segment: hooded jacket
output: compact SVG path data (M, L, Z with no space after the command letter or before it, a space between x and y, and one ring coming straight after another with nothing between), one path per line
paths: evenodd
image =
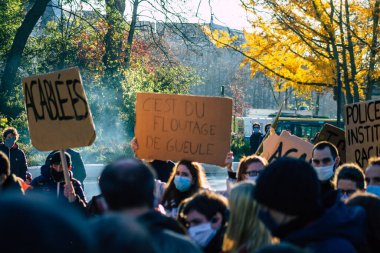
M14 144L12 148L9 149L4 143L0 143L0 151L1 151L5 154L6 154L10 162L10 167L11 173L16 175L16 176L21 178L24 180L26 179L27 163L26 157L23 151L19 148L17 144Z
M305 247L311 249L311 252L336 253L355 253L359 247L363 244L365 240L364 236L365 232L365 211L360 207L349 207L339 200L335 205L325 211L321 217L315 221L302 228L292 232L286 236L283 240L301 247Z
M50 173L52 169L48 168L50 169L41 169L41 175L37 177L32 181L30 185L32 186L34 190L37 190L45 192L49 192L58 197L56 198L67 199L64 195L64 188L65 182L57 182L55 181ZM70 179L73 185L77 198L76 202L83 202L80 204L85 207L87 202L80 182L74 178L72 177L72 173L73 172L69 171L70 177ZM42 165L45 166L47 165Z

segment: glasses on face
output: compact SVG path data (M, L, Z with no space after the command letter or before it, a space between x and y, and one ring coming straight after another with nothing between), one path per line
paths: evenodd
M253 177L256 176L260 176L258 175L262 172L261 171L257 171L253 170L254 171L248 171L241 174L246 175Z
M318 159L313 158L312 161L315 165L325 164L329 164L332 160L331 158L324 158L320 160Z
M356 190L347 190L339 189L339 192L343 195L349 196L356 192Z

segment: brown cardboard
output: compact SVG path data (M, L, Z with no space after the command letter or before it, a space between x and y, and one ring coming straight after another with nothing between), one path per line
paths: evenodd
M369 158L374 157L380 157L380 100L372 100L374 101L369 101L351 104L345 106L345 120L346 142L346 154L347 162L352 162L356 163L364 169L366 168Z
M58 150L86 146L90 145L94 142L96 135L91 113L83 87L81 77L78 68L71 68L47 74L30 76L23 79L23 90L31 140L34 147L42 151Z
M162 94L146 93L138 93L136 103L136 116L135 135L137 139L139 147L136 154L138 158L148 159L171 160L181 160L183 159L205 163L220 165L224 165L225 158L227 153L230 149L232 110L232 100L228 98Z
M303 159L307 161L311 161L313 145L309 142L305 141L294 135L292 135L287 131L283 130L280 135L275 134L277 133L270 134L268 138L263 142L263 153L260 155L265 158L270 162L278 158L283 157L291 157Z
M315 144L322 141L327 141L333 144L337 147L341 161L344 163L346 162L346 157L345 136L345 131L335 126L329 124L325 124L314 142Z

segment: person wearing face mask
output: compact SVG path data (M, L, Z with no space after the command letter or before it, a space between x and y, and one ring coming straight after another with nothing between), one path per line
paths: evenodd
M367 183L367 187L366 192L374 194L380 197L380 157L375 157L377 158L371 158L368 162L367 168L365 170L365 179Z
M165 184L165 189L161 197L157 196L160 200L160 204L162 204L166 211L167 215L172 217L176 217L178 213L178 207L181 202L185 199L190 197L199 191L207 188L207 182L204 170L202 166L198 163L184 160L181 160L176 164L170 177L167 184Z
M259 123L253 123L252 128L253 129L252 133L250 137L250 154L255 154L258 148L263 140L263 136L264 137L260 130L261 127Z
M64 174L63 169L61 161L60 152L58 151L51 156L49 170L41 170L42 174L34 179L33 180L30 185L32 187L32 191L36 191L47 192L54 195L58 199L72 202L84 209L87 203L85 195L82 187L80 182L72 176L71 169L71 158L69 154L65 152L65 155L69 171L70 179L70 185L65 185Z
M221 252L223 240L226 229L226 225L228 218L228 203L226 198L218 194L211 192L206 191L198 193L189 199L184 200L184 204L179 215L186 221L186 225L190 238L200 246L205 253L217 253Z
M2 135L4 143L0 143L0 151L6 154L10 162L10 167L11 173L24 180L26 180L27 164L27 160L25 155L23 151L19 147L16 143L19 137L19 135L16 129L12 127L8 127L3 130Z
M340 165L340 159L338 151L335 145L331 143L326 141L322 141L314 145L312 152L312 164L317 174L321 187L321 192L324 204L327 206L333 205L337 198L337 193L334 189L333 180L335 169Z
M227 191L219 193L227 197L233 185L239 182L246 181L250 181L255 182L260 174L268 163L266 159L260 156L255 155L245 156L239 161L239 165L237 171L237 173L232 170L233 152L228 152L226 159L226 163L225 167L227 168L228 176L226 184L227 186Z
M364 174L362 170L358 165L351 163L346 163L338 167L335 173L334 180L333 180L336 191L337 190L342 201L346 201L351 195L357 191L365 191L365 183Z
M311 253L322 252L347 253L355 253L365 242L365 211L359 207L351 207L347 206L341 201L336 201L332 207L327 208L323 206L321 198L320 185L315 169L308 163L302 160L286 157L282 157L269 164L257 180L254 197L260 205L259 208L259 218L271 232L272 236L279 238L281 242L290 243L300 247L308 249Z

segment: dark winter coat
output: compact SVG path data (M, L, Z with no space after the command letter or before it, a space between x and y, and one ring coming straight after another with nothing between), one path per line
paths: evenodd
M64 188L65 182L55 182L53 178L50 173L50 169L48 170L41 170L42 174L34 179L33 180L30 185L32 186L34 191L38 191L47 192L54 195L61 199L67 200L65 196L64 195ZM70 178L77 196L76 202L78 202L81 206L85 207L87 202L84 193L83 189L80 182L74 178L72 177L72 173L70 173Z
M305 227L297 230L291 233L284 238L283 241L291 243L301 247L309 248L312 253L316 252L331 253L355 253L360 246L364 243L365 225L365 211L360 207L349 207L339 200L335 205L325 211L323 215L317 220L309 224Z
M258 148L263 140L263 134L259 132L260 133L252 133L252 135L250 137L250 154L255 154Z
M23 151L19 148L17 144L13 144L15 145L10 149L2 143L0 143L0 151L1 151L6 154L10 161L10 168L11 174L13 174L23 179L24 180L26 179L27 163L26 157Z

